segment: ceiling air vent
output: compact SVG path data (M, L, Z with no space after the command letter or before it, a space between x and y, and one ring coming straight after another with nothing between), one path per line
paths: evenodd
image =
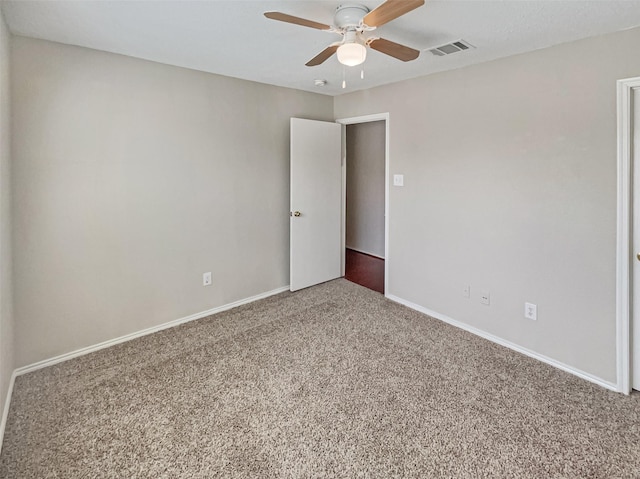
M464 40L459 40L454 42L446 44L430 49L429 50L433 55L438 56L443 56L470 49L475 48Z

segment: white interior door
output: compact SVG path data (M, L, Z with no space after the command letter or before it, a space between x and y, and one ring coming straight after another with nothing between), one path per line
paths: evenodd
M640 95L638 95L640 88L633 89L633 115L632 119L633 131L632 149L633 169L633 254L635 258L632 260L633 268L632 267L633 288L631 337L632 341L631 349L632 359L632 388L640 391Z
M290 211L290 290L294 291L337 278L341 276L341 191L342 181L341 158L341 125L334 123L292 118L291 122L290 179L291 196Z

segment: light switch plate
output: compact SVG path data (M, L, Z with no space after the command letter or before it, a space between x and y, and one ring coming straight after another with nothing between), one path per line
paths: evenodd
M396 186L404 186L404 176L401 174L394 174L393 179L393 185Z

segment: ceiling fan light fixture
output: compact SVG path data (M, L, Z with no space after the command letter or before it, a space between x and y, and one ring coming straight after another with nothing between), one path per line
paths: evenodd
M351 43L346 43L339 46L337 52L338 61L342 64L348 66L355 66L363 63L366 58L366 47L360 43L355 42Z
M269 19L316 29L342 35L344 40L330 45L304 65L311 67L320 65L336 53L340 64L347 66L354 66L362 64L366 58L366 50L370 48L389 56L405 62L415 60L419 55L421 51L381 38L366 38L366 34L391 21L425 4L425 0L386 0L371 12L367 6L350 4L339 6L336 10L332 26L279 12L264 12L265 17Z

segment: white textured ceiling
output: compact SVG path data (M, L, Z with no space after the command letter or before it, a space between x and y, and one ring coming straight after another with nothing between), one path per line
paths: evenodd
M405 63L370 49L365 64L365 80L360 80L360 67L346 68L347 90L341 88L343 69L334 56L320 66L306 68L304 64L331 43L341 38L335 34L266 19L262 14L267 11L279 11L331 25L335 8L344 2L308 0L251 1L245 0L172 1L21 1L2 1L2 9L10 29L15 34L97 49L155 61L259 82L334 95L464 66L587 37L623 30L640 25L640 0L601 0L485 1L427 0L425 5L379 28L376 35L422 50L462 38L477 48L445 57L436 57L424 51L417 60ZM372 9L383 0L356 0L352 3L365 5ZM315 87L313 79L327 79L327 86Z

